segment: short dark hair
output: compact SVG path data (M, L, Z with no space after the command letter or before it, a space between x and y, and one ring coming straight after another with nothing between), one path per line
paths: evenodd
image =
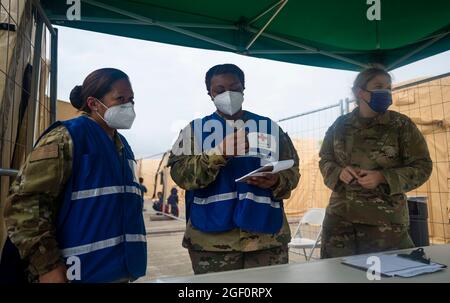
M139 182L143 183L142 182L145 180L141 177L139 177Z
M207 72L205 78L205 82L208 93L210 92L211 80L214 76L224 74L232 74L236 76L239 80L244 88L245 88L245 79L244 72L237 66L233 64L223 64L219 65L216 65L210 68Z
M73 88L70 94L70 101L72 105L79 110L80 110L90 114L90 110L86 103L87 102L87 98L91 96L100 99L104 97L108 92L110 92L113 85L116 81L124 79L129 81L128 75L122 71L114 68L103 68L94 71L89 74L84 80L82 85L78 85Z

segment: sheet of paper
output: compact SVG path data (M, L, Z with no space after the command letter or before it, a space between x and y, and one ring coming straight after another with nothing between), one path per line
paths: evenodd
M294 160L290 159L286 160L268 163L265 165L239 178L234 181L237 182L241 182L245 181L249 178L252 177L263 176L267 174L272 174L291 168L294 164Z
M399 257L395 254L390 255L382 254L374 254L373 256L379 257L380 262L380 273L391 277L396 276L407 277L411 277L422 274L434 272L442 269L445 267L443 265L434 263L427 264L416 261L410 260L405 258ZM361 256L353 256L344 258L342 261L343 264L351 265L363 269L367 269L373 265L372 261L368 263L368 258L372 255L363 255Z
M290 168L294 165L294 160L290 159L291 160L287 160L281 161L273 162L273 169L272 173L276 173Z

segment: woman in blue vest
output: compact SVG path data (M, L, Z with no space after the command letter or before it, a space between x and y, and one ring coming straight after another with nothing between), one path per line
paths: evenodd
M187 226L182 245L188 249L195 274L288 263L288 244L291 236L281 200L290 197L290 192L297 186L299 179L299 160L295 149L288 135L270 119L242 109L244 88L245 84L243 71L233 63L213 66L206 74L205 81L208 94L217 110L210 115L193 121L182 131L172 150L168 164L171 168L171 176L180 187L186 190L186 212ZM291 168L275 174L250 178L242 182L236 180L267 163L278 160L294 160Z
M88 75L81 86L76 86L69 96L73 106L83 113L80 117L66 121L57 122L48 128L40 138L25 162L11 188L5 211L9 237L27 263L30 280L38 282L128 282L146 274L146 235L142 212L140 187L135 172L135 161L133 153L125 138L116 131L120 129L130 129L135 118L133 92L128 76L122 71L110 67L94 71Z

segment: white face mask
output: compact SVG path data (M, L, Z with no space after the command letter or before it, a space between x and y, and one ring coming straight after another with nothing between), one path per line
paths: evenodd
M98 100L103 106L107 109L103 117L97 113L105 122L108 126L114 129L130 129L133 123L136 116L134 109L134 105L130 102L123 104L112 106L108 108L108 107Z
M213 98L213 101L216 107L219 111L223 113L231 116L238 112L241 109L244 98L243 97L243 93L239 92L231 91L225 91L225 92L218 95Z

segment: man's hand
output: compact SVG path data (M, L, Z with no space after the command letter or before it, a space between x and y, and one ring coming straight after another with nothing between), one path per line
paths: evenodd
M384 177L381 172L377 171L369 170L365 170L361 169L359 173L358 183L364 188L367 189L374 189L383 183L387 183Z
M56 267L56 268L49 272L40 276L39 278L39 282L42 283L67 283L68 281L66 274L67 268L62 264Z
M351 183L355 180L357 180L359 179L359 175L358 174L360 170L358 168L354 168L350 166L347 166L342 170L340 174L339 179L346 184L350 184Z
M279 179L279 175L277 174L266 174L265 176L257 177L251 177L246 181L247 183L261 188L268 189L272 187L277 183Z
M228 135L227 135L219 145L218 147L219 151L223 156L227 157L229 156L244 155L248 152L249 148L249 143L245 129L240 129Z

